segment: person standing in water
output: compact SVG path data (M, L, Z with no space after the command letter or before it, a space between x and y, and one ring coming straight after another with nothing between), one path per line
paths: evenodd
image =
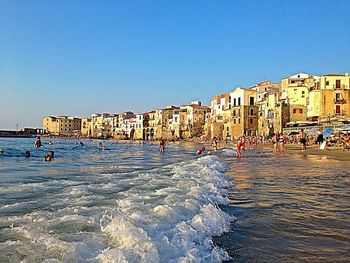
M212 148L216 151L217 151L217 147L218 145L216 137L214 137L212 143Z
M165 141L161 138L159 145L159 147L160 153L164 153L165 149Z
M35 143L34 144L34 145L36 148L40 148L42 145L41 140L39 135L36 139Z
M278 146L280 138L280 135L278 131L274 134L274 135L272 139L273 147L273 152L277 152L278 150Z
M306 150L306 141L307 137L305 131L304 133L304 129L301 129L300 135L301 139L300 138L301 148L302 150Z
M236 147L236 158L239 159L241 158L241 147L242 145L240 140L237 140Z

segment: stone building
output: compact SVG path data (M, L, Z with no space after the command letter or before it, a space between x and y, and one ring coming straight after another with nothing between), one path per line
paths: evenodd
M81 120L80 118L65 116L60 116L56 117L52 116L47 116L43 118L43 130L47 133L55 134L68 135L79 135L81 130Z

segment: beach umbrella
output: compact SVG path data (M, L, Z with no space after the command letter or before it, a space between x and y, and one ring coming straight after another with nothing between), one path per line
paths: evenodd
M333 129L332 128L328 128L324 130L323 133L324 138L326 138L331 134L333 133Z

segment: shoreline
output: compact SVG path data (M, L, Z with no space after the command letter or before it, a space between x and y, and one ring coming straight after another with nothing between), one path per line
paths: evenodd
M320 150L316 145L312 144L307 146L306 150L302 151L300 144L284 144L284 150L276 153L283 153L291 155L297 155L306 157L311 156L318 157L324 159L331 159L339 161L350 161L350 151L348 150L343 151L339 148L331 147L325 150ZM109 138L110 139L88 138L83 138L67 137L63 136L59 137L53 136L41 136L42 140L75 140L104 141L109 141L124 144L129 143L134 144L147 143L152 144L156 144L159 142L156 140L124 140ZM206 151L212 151L211 145L210 141L207 141L192 139L188 140L165 141L168 144L186 144L201 145L206 147ZM254 146L252 150L256 149L266 151L273 153L272 144L267 144L263 145L259 144ZM234 150L234 147L231 142L225 143L224 141L220 141L218 146L218 150L223 149L230 149Z

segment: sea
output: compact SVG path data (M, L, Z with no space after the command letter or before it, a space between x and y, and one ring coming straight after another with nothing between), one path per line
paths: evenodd
M0 262L350 262L350 166L348 162L340 162L322 157L288 155L283 153L275 154L265 149L248 149L238 161L229 144L223 144L217 152L207 149L204 155L199 157L194 153L201 145L186 143L167 143L165 152L160 154L157 142L120 142L116 141L44 139L42 148L34 148L34 138L0 138L0 147L3 151L0 155ZM54 150L54 159L50 162L44 162L44 155ZM32 152L29 158L24 157L25 150ZM99 149L98 143L103 141L104 149Z

